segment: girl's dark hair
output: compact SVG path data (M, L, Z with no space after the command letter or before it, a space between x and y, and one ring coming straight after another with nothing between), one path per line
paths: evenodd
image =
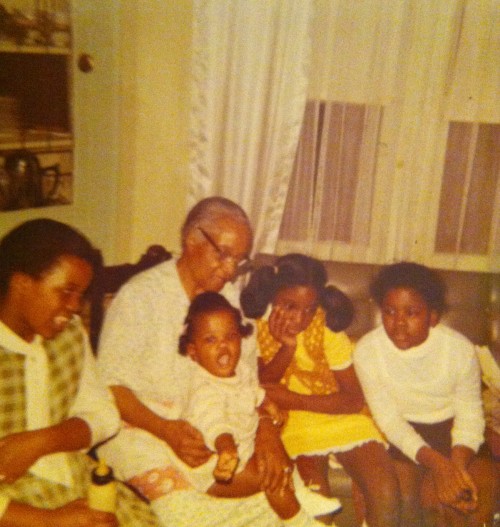
M187 354L187 346L192 340L196 324L200 317L206 314L221 312L221 311L230 313L234 318L241 336L246 337L252 333L253 329L251 324L243 324L240 310L231 305L223 295L213 292L205 292L196 296L191 303L186 317L184 330L179 339L179 352L182 356Z
M269 304L272 303L278 291L286 287L303 286L312 287L317 291L319 302L325 311L327 326L333 331L337 332L349 327L354 317L354 308L350 299L341 291L333 285L327 285L327 273L322 263L314 258L301 254L292 253L278 258L275 262L274 266L266 265L254 271L251 276L248 284L241 293L240 300L243 312L248 318L259 318L263 316Z
M412 289L419 293L430 309L435 310L440 316L446 309L446 287L444 281L438 272L423 265L410 262L401 262L383 267L370 286L370 291L373 298L379 306L381 306L387 293L391 290L398 288L407 288Z
M54 265L61 256L66 255L76 256L86 261L94 268L102 264L102 258L100 252L94 248L87 238L79 232L66 224L50 219L34 219L21 224L9 232L0 242L0 294L5 294L8 289L11 277L16 272L22 272L35 278L39 278Z

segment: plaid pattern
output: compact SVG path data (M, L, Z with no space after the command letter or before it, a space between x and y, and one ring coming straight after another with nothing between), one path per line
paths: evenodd
M67 418L69 411L78 391L84 356L83 337L80 323L76 318L68 325L67 329L52 340L44 343L48 358L49 374L50 417L53 425ZM13 484L0 484L0 493L15 501L43 508L56 508L78 498L85 497L90 480L90 473L93 461L83 453L69 453L69 457L74 486L70 488L27 474L20 478ZM26 430L24 374L24 366L26 358L22 355L6 352L5 348L0 347L0 437ZM125 486L120 484L118 490L118 499L117 516L122 527L158 527L158 522L150 507Z
M68 326L68 328L54 339L43 344L47 352L49 373L49 395L51 403L50 414L52 425L67 418L68 413L78 391L80 374L84 360L83 336L78 322L75 318ZM0 346L0 437L25 430L26 426L25 415L24 365L27 358L23 355L7 352Z
M86 497L88 486L90 482L90 474L93 461L82 453L70 454L70 463L76 486L70 488L38 478L30 474L24 476L11 485L0 484L0 492L18 502L42 508L56 508L76 499ZM127 487L120 482L118 486L117 515L120 527L159 527L158 520L148 504L141 500Z
M52 423L57 423L67 418L70 409L75 399L79 389L80 379L84 358L84 338L81 325L78 319L73 318L66 330L62 332L54 339L45 343L48 358L49 370L49 395L51 403L51 410L50 414Z
M26 429L25 408L26 405L24 387L24 365L25 357L21 355L17 355L10 353L5 353L4 349L0 348L0 437L22 431Z

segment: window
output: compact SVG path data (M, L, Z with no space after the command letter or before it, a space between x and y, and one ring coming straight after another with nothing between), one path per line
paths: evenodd
M382 116L382 106L334 102L309 101L306 106L305 115L279 239L301 241L311 238L318 242L339 242L347 244L353 243L369 245L371 216L378 137Z
M439 215L435 245L436 252L446 252L470 254L487 254L493 241L495 205L500 170L500 125L475 123L451 122L449 126L440 200Z

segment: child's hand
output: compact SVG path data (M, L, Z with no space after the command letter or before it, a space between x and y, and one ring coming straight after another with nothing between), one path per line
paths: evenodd
M218 481L226 482L231 480L234 473L237 467L239 462L239 458L237 452L232 450L230 451L225 451L220 453L218 457L217 464L213 472L214 478Z
M271 335L279 342L285 346L291 348L296 348L297 332L291 329L291 322L284 308L279 305L274 305L268 320L269 328Z
M439 465L432 470L432 476L439 501L444 504L452 507L466 514L476 509L477 505L477 490L470 476L464 468L458 466L451 460L444 458Z
M265 412L267 413L272 420L273 424L277 426L282 426L285 422L287 418L288 413L280 409L277 404L270 400L266 400L264 407Z

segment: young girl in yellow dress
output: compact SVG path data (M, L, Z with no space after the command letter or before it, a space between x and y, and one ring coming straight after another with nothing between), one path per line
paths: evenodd
M399 489L396 476L386 449L386 444L371 418L364 411L365 403L351 360L352 344L343 330L351 323L354 312L352 303L339 289L327 285L327 273L321 262L301 254L289 254L277 259L274 266L264 266L254 271L241 296L241 306L246 316L257 320L259 351L259 377L269 396L283 409L288 411L288 418L281 437L289 455L296 460L297 466L304 481L315 484L325 496L330 494L327 476L328 456L332 453L353 479L363 495L366 510L365 523L371 527L395 527L399 525Z

